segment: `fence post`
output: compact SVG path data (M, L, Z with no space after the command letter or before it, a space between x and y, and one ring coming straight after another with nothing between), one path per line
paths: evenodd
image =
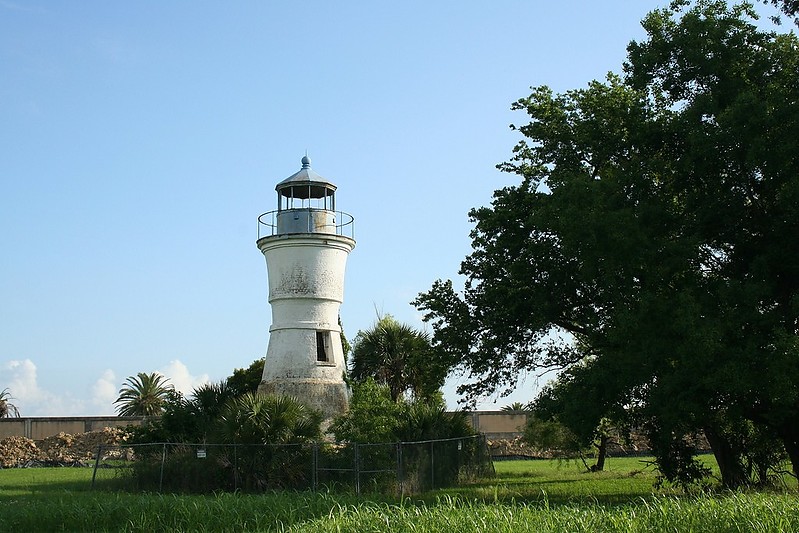
M104 445L100 444L97 449L97 453L95 463L92 477L91 488L93 490L95 486L95 481L101 455L101 451Z
M430 443L430 453L431 483L431 489L435 489L435 474L434 467L435 463L434 458L434 443L432 440Z
M402 442L397 442L396 445L397 469L397 480L399 487L400 497L404 496L404 481L402 477Z
M354 459L355 465L354 465L356 481L356 493L359 497L361 493L360 489L360 485L359 450L359 446L357 442L355 442L354 445L355 446L354 451Z
M317 492L318 488L318 452L319 444L315 441L312 446L313 459L312 462L312 490Z
M159 487L159 493L162 492L163 479L164 473L165 464L166 450L166 443L162 443L162 459L160 472Z

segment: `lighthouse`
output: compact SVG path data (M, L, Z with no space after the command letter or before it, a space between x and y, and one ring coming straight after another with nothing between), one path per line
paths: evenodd
M344 379L345 366L339 322L339 311L343 298L346 261L355 244L353 232L354 220L351 215L336 210L336 186L312 170L310 159L306 156L301 159L302 169L276 185L278 209L259 215L257 246L265 257L268 276L268 298L272 312L272 323L269 329L269 340L259 392L294 397L323 414L327 420L347 411L349 394Z

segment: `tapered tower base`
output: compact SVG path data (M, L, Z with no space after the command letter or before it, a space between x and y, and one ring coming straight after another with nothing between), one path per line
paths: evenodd
M331 420L347 411L349 402L349 390L343 382L336 383L322 380L308 379L283 379L279 381L263 382L259 385L258 392L265 394L273 394L293 397L299 400L304 404L322 413L325 420Z

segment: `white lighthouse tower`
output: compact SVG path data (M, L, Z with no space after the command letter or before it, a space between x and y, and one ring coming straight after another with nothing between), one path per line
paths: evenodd
M336 210L335 197L336 186L310 169L310 158L304 156L301 170L276 185L278 209L259 216L257 245L266 258L269 290L268 298L272 311L272 323L262 379L258 392L291 396L320 411L329 419L346 411L348 406L348 389L343 379L345 368L338 317L343 297L345 267L348 255L354 247L352 216Z

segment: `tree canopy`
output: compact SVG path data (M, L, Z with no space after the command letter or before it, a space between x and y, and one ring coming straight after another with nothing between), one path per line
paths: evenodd
M472 435L474 431L464 411L448 412L442 399L418 397L409 402L400 397L398 401L392 397L388 385L376 383L371 376L364 380L353 384L353 392L348 412L334 419L329 431L340 441L364 443L415 442L436 439L450 439Z
M799 0L762 0L764 3L771 4L778 7L781 11L790 17L793 17L793 21L799 26Z
M262 357L253 361L246 369L242 368L236 368L231 376L228 376L225 381L226 386L230 389L232 396L239 396L249 392L256 392L261 382L264 369L265 358Z
M717 457L724 451L733 460L720 460L727 484L740 482L741 456L731 445L747 423L780 439L799 473L799 244L799 44L795 35L758 30L752 6L706 0L681 3L650 13L642 23L648 35L642 42L630 42L622 73L558 95L543 85L512 106L529 116L529 123L512 127L523 136L502 170L520 175L522 183L496 191L491 206L471 210L473 250L459 270L466 279L463 292L455 292L451 281L438 281L414 302L433 325L434 343L445 360L456 361L473 380L460 388L471 399L514 384L521 371L546 368L565 369L557 387L548 389L540 401L587 438L602 418L634 416L668 458L683 452L684 436L702 430L708 435Z

